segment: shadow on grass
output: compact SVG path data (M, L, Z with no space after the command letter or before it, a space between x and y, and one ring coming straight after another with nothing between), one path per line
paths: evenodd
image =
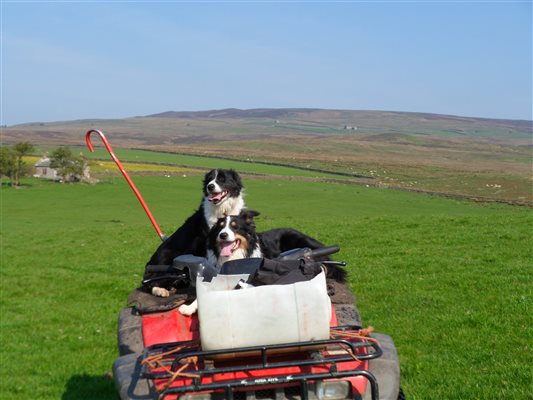
M12 183L8 181L6 181L0 180L0 186L3 188L19 189L30 188L34 186L34 184L28 183L26 182L22 183L21 182L19 186L12 185Z
M78 400L82 399L87 400L115 400L119 398L115 390L113 380L110 376L104 375L100 376L82 375L73 375L68 381L66 385L66 389L62 396L61 400Z

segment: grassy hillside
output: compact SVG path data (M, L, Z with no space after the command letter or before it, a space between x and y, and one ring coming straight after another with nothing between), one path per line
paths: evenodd
M529 208L481 204L352 185L246 178L247 204L263 213L257 220L259 229L286 226L297 228L329 244L338 243L343 247L338 258L347 261L351 287L357 295L364 322L393 337L400 353L403 386L410 399L440 398L445 399L528 398L531 386L531 305L532 214ZM1 231L2 238L1 273L1 355L0 396L4 399L29 398L58 399L116 399L112 382L107 376L116 355L116 318L130 291L140 283L143 265L160 241L122 178L110 178L96 185L64 185L32 180L22 189L2 188ZM134 177L137 184L165 232L170 233L199 206L201 177L151 177Z
M381 111L336 110L316 109L253 109L249 110L226 109L194 112L168 112L146 116L112 120L87 120L23 124L8 128L15 130L19 129L38 130L53 135L54 131L65 132L74 132L76 128L95 125L107 130L116 130L123 128L149 136L153 134L170 137L175 134L168 130L179 128L190 134L216 136L223 136L229 134L238 134L240 130L247 134L290 134L295 132L334 133L398 133L437 134L447 136L455 136L464 135L469 136L519 138L528 139L532 131L531 121L477 118L434 114ZM142 130L150 127L150 131Z
M533 148L531 142L533 131L531 121L497 120L430 114L375 111L322 110L310 109L274 109L240 110L231 109L200 112L169 112L151 116L109 120L89 120L19 125L2 129L4 144L26 139L43 146L72 145L84 145L84 133L91 128L102 129L116 148L134 148L267 162L374 177L377 186L437 192L526 203L533 202L532 171ZM162 159L169 156L157 156Z

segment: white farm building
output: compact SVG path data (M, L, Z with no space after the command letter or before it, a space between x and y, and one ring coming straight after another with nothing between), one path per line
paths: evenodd
M51 161L47 156L43 156L34 166L35 168L35 172L34 177L55 180L61 180L57 173L56 169L50 167Z
M60 181L64 178L59 175L56 169L51 167L51 162L50 158L46 155L45 155L34 165L35 169L35 173L33 176L37 178L47 179L51 180ZM90 175L90 168L85 162L82 176L76 175L70 175L66 177L65 181L70 182L76 182L80 181L85 182L92 182Z

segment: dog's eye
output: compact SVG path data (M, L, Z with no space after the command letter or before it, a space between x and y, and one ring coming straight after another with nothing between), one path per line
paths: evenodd
M225 225L225 221L221 220L223 221L221 221L217 224L221 227L223 227Z
M233 228L237 227L237 224L234 220L233 222L232 220L231 225Z
M220 182L224 182L225 180L225 176L223 175L221 175L217 177L217 180Z

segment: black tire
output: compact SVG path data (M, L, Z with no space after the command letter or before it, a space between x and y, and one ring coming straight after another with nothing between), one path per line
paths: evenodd
M113 375L116 389L121 400L153 400L158 399L158 394L153 386L152 382L141 377L141 367L140 360L141 354L133 353L115 359L113 366Z
M371 334L372 337L377 339L383 352L382 356L376 359L370 360L369 365L369 370L375 377L378 383L379 395L379 400L400 400L405 398L400 387L400 369L398 355L391 337L380 333ZM367 385L367 391L362 397L363 400L367 400L371 399L370 385Z
M398 400L406 400L407 398L402 389L403 388L400 388L398 396Z
M136 309L132 307L126 307L119 313L117 336L119 353L121 356L133 353L140 353L143 351L142 318Z

